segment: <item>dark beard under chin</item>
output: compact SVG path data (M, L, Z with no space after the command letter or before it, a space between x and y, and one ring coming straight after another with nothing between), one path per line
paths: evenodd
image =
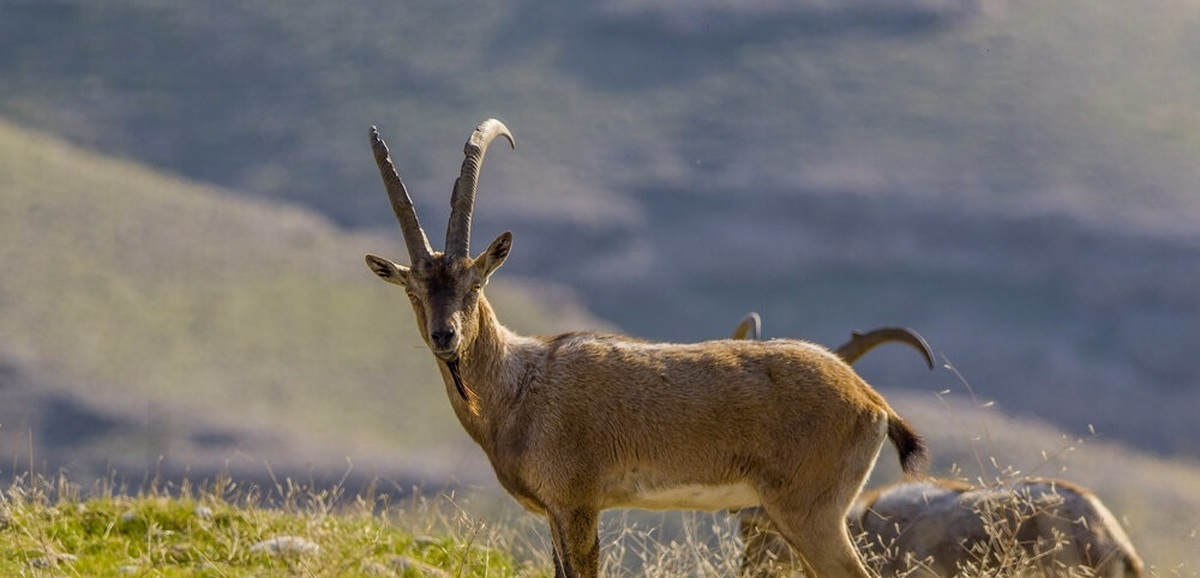
M457 359L450 361L444 361L451 375L458 393L464 401L469 401L468 394L460 374L459 367L459 361Z

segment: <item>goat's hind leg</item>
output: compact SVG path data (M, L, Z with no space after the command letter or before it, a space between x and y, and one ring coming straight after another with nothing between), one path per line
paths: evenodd
M840 446L842 450L832 467L799 468L788 472L780 472L780 478L792 482L764 486L759 489L768 518L802 558L815 578L871 578L849 534L846 521L846 515L868 477L886 437L886 417L879 415L864 415L859 428L848 430L871 434L862 436L850 435Z
M872 578L851 541L845 520L845 510L839 506L822 506L815 504L800 506L781 504L764 504L776 529L802 557L810 578Z

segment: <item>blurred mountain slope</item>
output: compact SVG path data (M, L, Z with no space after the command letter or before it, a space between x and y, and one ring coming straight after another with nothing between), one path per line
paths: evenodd
M877 0L764 0L742 3L607 0L579 6L514 0L486 4L363 1L349 6L307 0L166 5L152 1L0 0L0 114L80 143L243 193L304 203L344 225L391 228L364 145L366 126L381 126L427 224L445 221L445 201L469 128L488 116L502 117L517 134L518 151L498 151L485 173L475 224L486 231L515 230L517 247L505 271L556 280L580 291L588 307L634 334L689 341L722 334L747 308L763 311L772 334L837 342L849 329L903 323L916 327L987 396L1080 433L1088 427L1162 453L1200 455L1193 416L1200 394L1193 344L1200 338L1200 193L1200 112L1200 6L1187 0L1168 0L1147 11L1119 2L924 0L897 5ZM945 386L895 363L882 374L888 383L917 388Z
M928 0L899 6L868 0L844 3L763 1L729 6L656 0L613 0L569 7L515 0L469 9L462 3L360 2L352 10L311 0L168 6L146 0L127 0L99 5L78 0L5 0L0 71L6 76L0 106L10 117L238 191L303 200L344 222L377 225L387 221L370 210L370 180L362 174L361 133L371 123L403 131L402 156L415 181L444 180L442 152L458 148L441 140L486 115L501 116L530 141L534 172L506 179L537 179L543 189L578 181L636 196L654 187L708 195L734 190L785 197L823 191L978 204L980 208L1023 213L1068 211L1097 219L1183 225L1179 212L1200 210L1200 200L1189 192L1200 135L1196 55L1200 8L1182 0L1167 2L1154 11L1134 11L1115 1L1016 3ZM351 202L334 202L329 190L347 190ZM540 175L557 164L570 174Z

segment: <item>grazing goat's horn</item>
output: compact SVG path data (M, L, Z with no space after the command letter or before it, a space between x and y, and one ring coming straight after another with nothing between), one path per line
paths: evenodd
M742 318L732 334L732 339L746 339L759 340L761 333L761 316L756 312L750 312Z
M835 353L848 363L853 363L864 354L875 346L885 342L895 341L908 344L919 351L923 356L931 370L934 366L933 354L929 345L918 333L908 328L894 327L886 327L873 330L865 334L853 331L851 340L837 349Z

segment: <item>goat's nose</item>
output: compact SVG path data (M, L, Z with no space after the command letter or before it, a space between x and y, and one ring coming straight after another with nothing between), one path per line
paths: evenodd
M449 347L454 339L456 334L455 330L452 328L433 330L430 335L432 341L435 346L440 349L444 349Z

